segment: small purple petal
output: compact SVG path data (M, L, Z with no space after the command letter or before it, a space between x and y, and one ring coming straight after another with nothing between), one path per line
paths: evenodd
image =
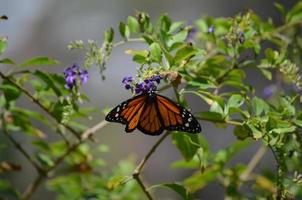
M133 77L129 76L128 77L124 77L122 81L123 84L127 84L132 82L133 81Z
M88 72L87 70L83 70L81 69L79 73L80 79L82 84L85 84L88 80L89 77Z
M131 89L131 85L127 84L125 86L126 91L127 90Z
M212 33L211 34L215 32L215 29L213 25L208 28L208 33Z
M137 94L139 94L143 91L139 88L135 88L135 93Z
M157 75L152 78L153 80L154 81L155 81L159 84L162 78L160 75Z

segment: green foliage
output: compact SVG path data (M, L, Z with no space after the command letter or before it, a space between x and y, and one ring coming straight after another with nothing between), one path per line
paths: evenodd
M252 11L227 18L202 17L190 25L183 21L174 21L167 15L163 15L154 21L147 13L137 12L135 16L130 16L115 29L111 28L104 32L102 42L90 40L86 43L81 40L75 40L68 45L69 50L79 50L83 52L83 65L86 70L95 66L99 68L100 76L104 79L104 74L112 49L131 42L142 42L146 47L142 49L129 49L125 51L139 66L136 76L141 80L160 74L164 80L160 91L172 87L178 103L190 107L186 99L188 94L196 96L206 107L193 113L197 119L212 123L218 128L231 128L237 140L225 148L213 152L205 137L201 135L178 132L171 132L172 142L184 158L171 164L171 170L176 168L189 169L184 180L168 183L159 183L148 188L139 176L146 162L167 135L159 139L139 165L135 167L133 159L122 160L113 168L108 168L103 154L111 154L110 148L103 144L96 147L86 143L96 131L105 126L103 122L90 128L86 125L96 109L82 106L90 100L82 91L79 84L71 89L66 89L66 78L63 73L52 73L36 66L59 65L59 61L44 56L32 58L20 63L4 56L8 45L7 37L0 37L0 65L12 67L7 71L1 69L0 99L1 131L10 143L2 148L13 148L19 151L37 171L38 177L35 183L42 184L46 178L47 189L54 192L59 199L141 199L157 188L168 188L187 200L198 198L196 193L213 182L218 183L224 188L225 199L297 199L302 197L301 173L302 147L301 130L302 126L301 97L302 82L300 76L302 40L301 34L302 2L298 1L291 9L287 10L279 3L274 4L283 19L283 24L277 26L270 20L263 20ZM12 198L29 199L37 188L20 193L8 180L0 180L0 198ZM272 150L278 168L258 173L252 171L263 156L262 148ZM255 141L263 145L248 164L229 162ZM260 88L251 75L251 70L269 81L269 87ZM0 173L14 173L14 170L7 170L13 165L3 165L1 160ZM29 99L28 103L36 105L39 110L19 104L24 98ZM30 154L24 146L30 146ZM122 41L115 41L119 37Z

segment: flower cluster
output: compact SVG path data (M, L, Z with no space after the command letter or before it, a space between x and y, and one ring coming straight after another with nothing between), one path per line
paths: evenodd
M136 93L134 94L141 94L146 93L151 90L159 84L162 78L160 75L156 75L151 77L150 77L146 79L141 82L135 82L133 77L129 76L123 78L122 83L125 85L125 89L129 90L130 89Z
M67 68L64 70L64 74L66 85L64 86L68 89L72 89L75 85L76 86L79 81L80 83L81 84L85 84L88 80L89 77L88 72L87 70L83 69L79 66L77 64L73 64L72 67Z

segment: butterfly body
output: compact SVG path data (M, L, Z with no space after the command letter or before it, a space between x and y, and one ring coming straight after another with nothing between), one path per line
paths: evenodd
M177 104L168 98L158 94L154 90L150 90L149 92L134 97L123 102L117 106L111 111L108 114L105 119L110 122L115 122L123 124L126 124L125 132L132 132L137 128L142 132L148 135L157 135L161 134L164 130L175 131L180 131L193 133L197 133L201 132L201 128L198 122L195 118L191 113L181 106Z

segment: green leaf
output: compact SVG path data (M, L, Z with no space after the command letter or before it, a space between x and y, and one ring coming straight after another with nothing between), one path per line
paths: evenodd
M16 63L12 60L8 58L5 58L0 60L0 64L12 65L16 65Z
M245 140L243 141L237 141L232 144L225 149L219 150L216 154L214 158L215 163L220 164L218 165L223 166L229 161L230 161L233 156L238 153L243 149L247 147L252 142L249 140Z
M0 85L0 90L2 90L4 94L6 100L9 101L16 100L21 94L21 92L17 87L6 81L3 81L2 85Z
M155 42L151 44L150 47L150 58L155 61L157 62L161 62L162 58L162 52L159 44Z
M49 74L38 70L33 73L33 75L34 75L44 82L47 85L47 89L50 88L54 91L57 96L62 96L62 93L60 89L55 83L56 83L50 74Z
M161 187L168 188L174 191L179 194L182 198L184 200L193 200L193 197L192 196L186 188L182 185L178 183L161 183L163 184L154 185L151 187L147 189L149 190L154 188Z
M274 2L274 5L276 8L284 18L285 14L286 16L286 11L283 5L277 2Z
M286 22L291 23L293 23L300 22L302 18L302 2L300 1L294 5L291 10L287 13L286 18Z
M175 58L175 64L180 64L181 62L186 60L193 56L197 53L197 51L194 47L190 46L186 46L182 48L177 51L174 60Z
M208 111L203 111L205 112L200 112L195 115L198 119L209 121L216 122L223 122L224 124L224 121L225 123L224 118L221 113Z
M191 160L197 151L199 147L197 144L199 144L198 135L196 134L187 134L183 132L173 132L172 137L172 141L180 151L185 160L189 161L190 160Z
M272 80L272 74L269 70L265 69L260 69L262 74L265 75L263 76L269 80Z
M5 53L5 51L7 47L7 39L3 37L0 37L0 56L4 51Z
M237 94L235 94L231 96L228 101L225 108L225 114L226 114L230 113L230 109L233 108L238 108L244 103L244 99L241 95Z
M209 183L215 180L219 173L220 167L217 165L212 165L205 169L206 170L202 173L200 173L200 171L195 172L191 177L185 179L184 183L187 188L192 192L196 192L198 190L203 188Z
M236 125L234 129L234 135L238 138L236 139L243 140L249 137L251 133L250 130L251 129L249 129L244 125L240 126Z
M132 33L138 33L140 29L139 28L139 24L136 18L135 18L131 16L129 16L127 20L127 22L129 29Z
M112 27L110 29L104 32L104 42L107 43L112 43L114 36L114 31Z
M14 188L8 181L4 180L0 180L0 194L1 198L6 197L11 197L8 199L20 199L20 195L19 192L14 189Z
M275 128L269 131L269 133L273 133L272 132L279 134L288 133L294 132L296 129L296 127L295 126L291 126L289 127L279 128Z
M182 21L178 21L180 22L176 22L172 23L169 29L169 32L167 33L171 34L179 29L183 26L184 22Z
M264 133L263 135L262 131L258 130L253 124L248 123L247 125L249 128L251 132L254 139L257 140L263 137Z
M43 153L39 153L38 155L37 153L37 158L38 160L42 165L50 167L54 165L54 163L49 155Z
M130 36L130 31L129 27L122 22L120 22L119 26L119 30L121 35L126 42L129 38Z
M269 110L269 105L263 100L257 97L254 97L252 100L252 106L254 113L256 116L260 116L262 113L267 114Z
M25 61L18 66L23 67L31 66L44 65L55 65L59 64L59 61L55 60L56 59L51 59L47 57L36 57Z
M122 183L130 177L128 176L116 176L112 178L111 178L107 184L107 186L109 190L113 190L122 184L124 184Z

